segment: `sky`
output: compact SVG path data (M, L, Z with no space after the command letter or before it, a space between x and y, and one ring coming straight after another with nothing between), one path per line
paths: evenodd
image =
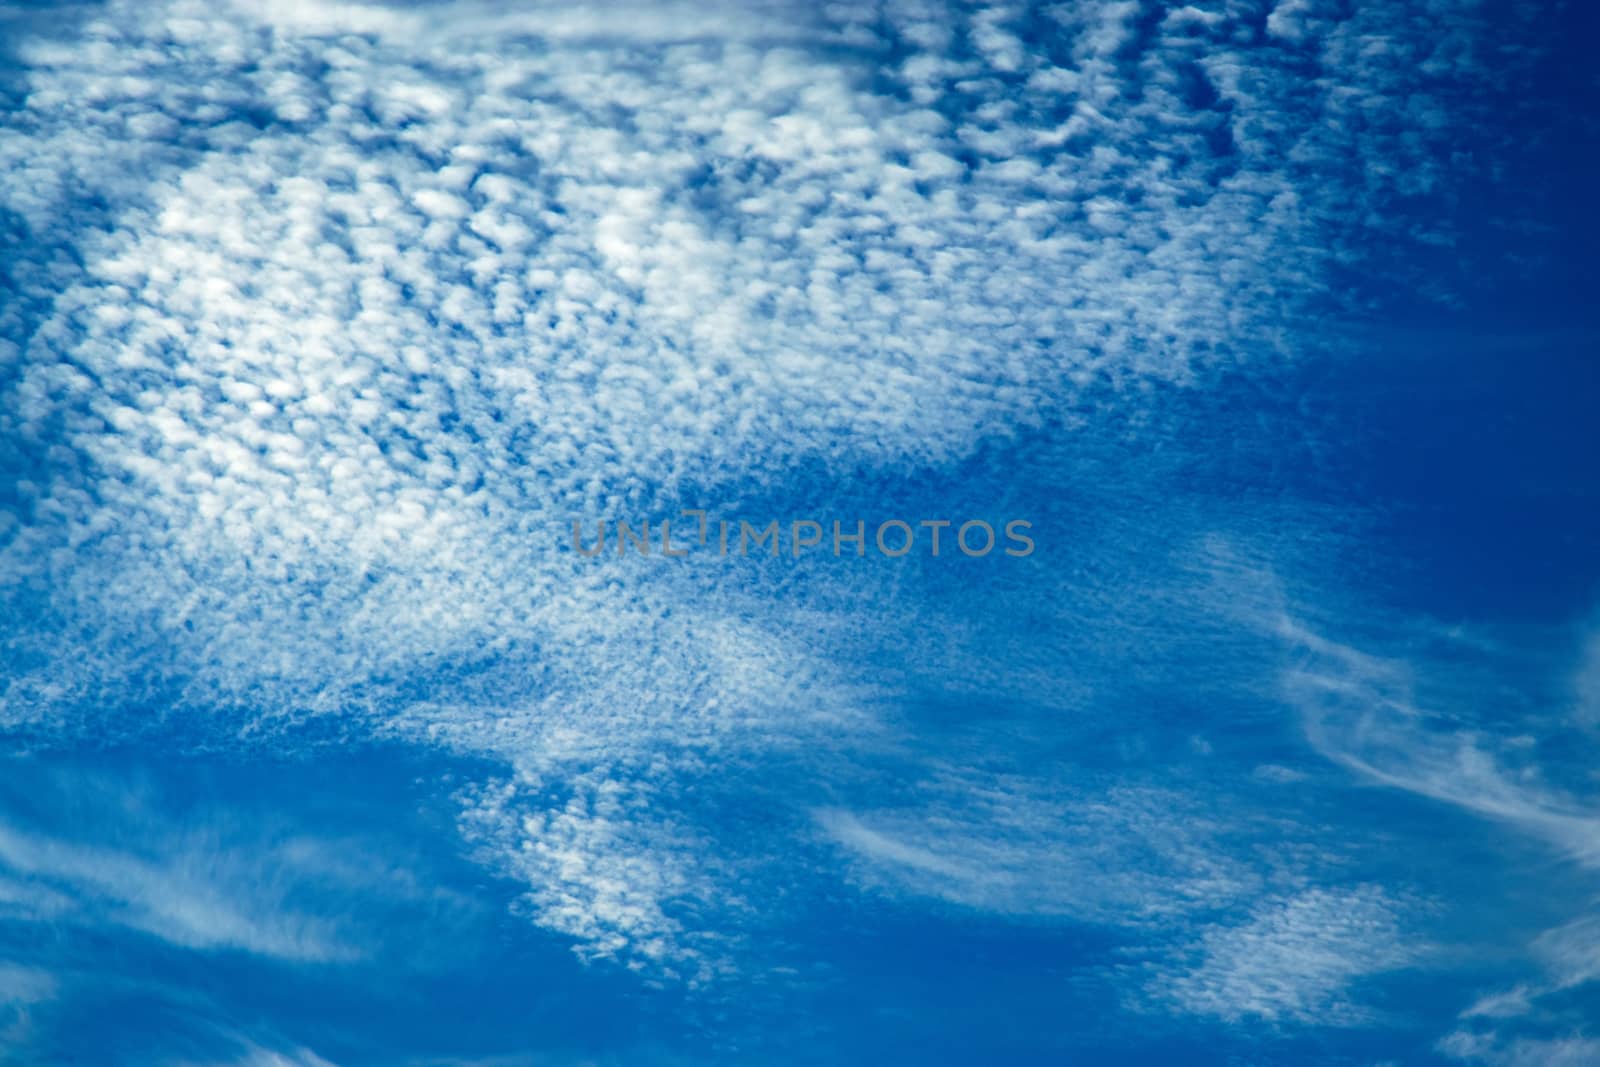
M1593 292L1600 101L1593 12L1562 0L1065 0L1059 4L146 0L0 4L0 1064L138 1067L562 1067L649 1064L1582 1065L1600 1062L1600 325Z

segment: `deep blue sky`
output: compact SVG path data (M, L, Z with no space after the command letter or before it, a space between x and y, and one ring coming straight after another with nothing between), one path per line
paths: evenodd
M313 3L21 5L0 14L0 1061L137 1067L791 1063L1579 1065L1600 1062L1600 497L1600 319L1594 307L1595 19L1574 4L1288 0L964 5ZM1028 520L1032 555L911 554L720 559L574 555L570 523L675 521L686 507L734 521Z

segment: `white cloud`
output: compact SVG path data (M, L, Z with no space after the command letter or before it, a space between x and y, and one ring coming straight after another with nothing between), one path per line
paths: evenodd
M1395 196L1442 180L1437 147L1450 142L1418 80L1469 76L1470 11L1369 4L1342 20L1277 19L1319 39L1317 77L1303 76L1301 51L1236 46L1241 16L1170 18L1141 41L1131 3L1054 7L1056 50L1033 48L1012 11L890 8L878 22L791 7L523 9L302 3L107 3L72 27L19 40L25 100L0 133L3 205L31 235L28 298L5 313L0 440L43 463L20 480L0 573L28 604L8 631L0 723L75 737L134 735L152 724L106 713L136 690L192 730L259 743L312 716L564 774L603 796L612 766L665 739L699 750L786 742L798 731L852 721L860 688L813 637L815 623L716 577L609 560L579 567L558 548L570 517L676 507L681 484L737 493L771 486L802 461L873 466L955 460L990 439L1056 421L1091 385L1114 406L1151 383L1186 385L1247 355L1278 359L1281 333L1353 236ZM533 917L598 954L683 958L694 936L658 903L714 870L694 834L602 806L485 833L531 890ZM155 905L149 866L15 837L15 855L121 900L134 920L204 943L239 940L295 953L300 936L195 899L182 915ZM937 894L1024 910L1070 906L1023 884L994 889L890 817L861 812L847 838L898 863ZM1023 826L1011 861L1049 849L1049 833ZM1191 107L1185 87L1202 79L1229 111ZM650 773L660 807L672 807L668 772ZM1362 47L1380 22L1390 46Z
M282 887L281 857L268 853L241 864L224 853L189 843L175 843L170 851L152 860L121 850L85 846L39 837L0 823L0 867L48 886L52 897L66 897L114 921L189 948L236 948L282 958L321 960L351 956L352 948L342 944L328 920L287 910L274 897L274 885Z
M1483 997L1459 1015L1464 1020L1483 1018L1513 1020L1538 1017L1540 1006L1563 992L1588 984L1600 976L1600 917L1587 915L1539 934L1529 946L1532 955L1545 972L1541 981L1527 982ZM1473 1036L1475 1041L1485 1039L1482 1034Z
M336 1067L336 1065L307 1048L267 1048L239 1035L230 1035L242 1048L222 1060L215 1059L203 1061L184 1060L175 1062L172 1067Z
M1523 1015L1531 1008L1533 994L1526 985L1519 985L1509 989L1483 996L1461 1013L1461 1018L1465 1019L1482 1017L1489 1018L1507 1018Z
M0 962L0 1006L10 1006L36 1003L54 998L56 989L55 980L49 973L35 968Z
M321 1057L307 1049L295 1049L288 1052L256 1049L237 1063L237 1067L336 1067L332 1062Z
M1534 943L1534 951L1546 968L1557 988L1568 988L1590 982L1600 976L1600 916L1590 916L1581 918L1540 935Z
M171 799L141 780L64 770L29 774L25 760L12 759L5 771L29 791L28 803L8 808L74 812L73 825L65 827L11 813L0 819L0 918L22 923L117 926L147 934L183 948L205 951L234 950L282 960L332 963L366 957L376 951L372 903L382 903L381 915L423 900L439 915L461 909L460 901L446 891L418 885L401 852L393 855L377 842L354 838L326 838L280 826L276 816L204 805L175 808Z
M1401 906L1385 891L1372 885L1337 889L1308 889L1295 895L1259 903L1243 923L1207 925L1190 951L1192 958L1188 966L1164 964L1148 982L1145 992L1156 1004L1234 1022L1247 1019L1339 1026L1357 1025L1370 1019L1370 1013L1349 998L1350 986L1362 978L1413 964L1418 954L1401 935Z
M33 1025L31 1012L35 1006L54 1000L58 994L58 983L54 975L41 969L0 960L0 1048L17 1050L25 1047Z
M1532 657L1539 671L1510 669L1530 658L1512 646L1463 627L1412 626L1398 644L1408 654L1382 657L1326 637L1281 613L1275 628L1290 650L1292 665L1284 671L1284 693L1301 716L1307 738L1318 752L1365 782L1406 791L1484 819L1532 840L1569 860L1579 872L1600 867L1600 812L1583 794L1557 785L1566 768L1537 739L1552 732L1549 724L1575 721L1559 687L1545 686L1540 676L1572 677L1543 654ZM1495 1020L1493 1028L1457 1030L1438 1043L1440 1051L1460 1060L1498 1065L1590 1062L1595 1044L1585 1035L1509 1036L1501 1031L1540 1023L1558 995L1600 978L1600 919L1582 914L1534 938L1526 951L1543 974L1480 997L1459 1014L1463 1021ZM1560 648L1568 635L1555 634L1540 643Z
M1496 1035L1458 1031L1449 1035L1438 1043L1439 1051L1452 1058L1466 1062L1487 1064L1491 1067L1582 1067L1600 1060L1600 1041L1580 1034L1556 1038L1520 1038L1505 1040Z
M651 784L589 776L569 777L559 790L568 799L556 808L534 783L524 780L492 783L470 791L461 821L464 836L481 850L483 862L529 887L521 902L529 916L541 926L572 938L576 955L585 960L614 960L653 979L665 977L700 985L727 968L733 936L726 921L720 936L688 926L686 916L714 907L725 914L737 905L727 882L704 857L705 847L681 828L648 815L653 798Z
M1171 921L1185 913L1234 901L1260 888L1258 874L1227 857L1223 829L1196 809L1193 802L1171 791L1117 786L1098 792L1082 789L1044 790L1039 783L1001 775L982 784L956 778L935 789L924 806L862 811L822 809L813 814L822 832L851 858L856 878L865 885L930 897L995 913L1131 925Z
M1510 825L1554 845L1583 866L1600 866L1600 813L1544 784L1524 758L1522 772L1513 775L1502 763L1519 757L1519 735L1495 737L1486 731L1461 726L1460 710L1417 707L1412 694L1412 666L1406 661L1376 657L1325 638L1286 619L1281 632L1306 658L1285 675L1286 694L1302 713L1308 739L1323 755L1375 782L1404 789Z

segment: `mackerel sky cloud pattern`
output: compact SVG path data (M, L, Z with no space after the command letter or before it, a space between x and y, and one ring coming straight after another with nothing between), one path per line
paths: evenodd
M1543 323L1472 317L1483 288L1547 289L1565 266L1531 173L1568 128L1529 125L1559 48L1550 25L1488 1L692 4L110 2L6 11L1 87L0 530L0 723L17 769L0 822L0 1041L65 1055L58 1023L106 990L79 955L23 952L30 929L109 930L172 962L148 988L194 1022L170 1048L152 1031L118 1062L452 1062L741 1060L809 1039L822 1062L868 1055L830 1005L944 942L989 961L1038 936L1006 982L1123 1020L1110 1038L1029 1017L1015 1063L1073 1050L1093 1063L1156 1019L1171 1050L1289 1048L1502 1063L1583 1040L1593 940L1578 888L1548 893L1496 945L1528 972L1451 977L1458 1003L1414 1008L1408 981L1437 983L1483 909L1469 844L1440 846L1436 874L1409 874L1392 857L1434 817L1507 849L1534 849L1590 893L1600 813L1573 753L1594 751L1591 509L1558 415L1511 432L1547 465L1541 508L1569 508L1567 603L1453 605L1401 580L1413 533L1380 453L1427 451L1401 330L1449 321L1430 358L1461 367L1438 418L1502 425L1471 384L1547 336L1552 366L1593 340L1592 313L1555 303ZM245 958L288 988L380 968L396 990L470 968L472 937L525 944L478 966L509 989L571 988L579 1013L474 1036L338 1033L299 1004L241 1023L235 1005L188 991L182 953ZM1041 550L1030 559L575 556L571 521L674 519L684 507L767 520L1028 518ZM1593 373L1516 376L1507 404L1581 403ZM258 787L160 764L177 758L282 767ZM586 1015L626 1001L627 1046L573 1037ZM1515 987L1520 1014L1459 1016L1476 998ZM409 923L449 951L385 944L385 922ZM1380 794L1403 808L1377 841L1366 806ZM1430 489L1448 515L1459 491L1447 464ZM907 992L880 998L886 1016L924 1011ZM998 1045L946 1040L951 1063ZM760 1014L788 998L792 1031Z

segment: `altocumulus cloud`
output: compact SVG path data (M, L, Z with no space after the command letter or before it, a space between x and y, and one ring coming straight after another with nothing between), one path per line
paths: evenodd
M0 139L13 300L0 319L0 442L23 475L1 513L9 670L0 723L48 742L161 729L270 746L300 727L434 744L501 761L511 772L462 792L462 827L489 863L528 882L527 914L592 957L698 978L722 966L695 917L736 897L742 877L681 812L680 773L872 718L860 682L831 653L840 620L794 620L777 600L687 569L665 578L634 559L575 565L558 547L571 516L667 510L687 485L733 495L770 489L801 464L950 464L1017 430L1062 428L1074 397L1115 409L1149 386L1191 387L1240 360L1292 358L1288 326L1317 316L1330 273L1374 237L1440 242L1449 235L1394 221L1393 204L1446 183L1440 147L1476 74L1474 5L1239 3L1148 12L1135 4L725 8L401 7L315 3L107 3L19 36L18 105ZM974 861L970 825L924 841L888 812L820 814L824 834L879 866L861 877L1004 912L1099 913L1114 901L1073 901L977 874L979 860L1073 878L1096 856L1051 858L1050 798ZM1207 935L1204 962L1162 988L1203 1012L1230 997L1288 1017L1331 1001L1347 968L1325 964L1315 990L1264 997L1229 937L1329 960L1341 946L1294 932L1328 902L1298 898L1240 931ZM6 856L74 886L104 887L102 856L9 837ZM1153 891L1235 883L1184 840L1149 822L1166 869ZM1116 793L1105 826L1144 825L1149 794ZM108 895L138 901L143 868L127 868ZM1383 901L1359 897L1361 922L1381 932Z
M1356 980L1415 962L1417 951L1404 945L1400 930L1401 907L1378 886L1334 890L1314 889L1261 903L1242 924L1205 926L1187 965L1169 963L1160 968L1144 990L1156 1005L1236 1021L1248 1019L1350 1026L1366 1020L1367 1012L1346 998L1347 988Z

